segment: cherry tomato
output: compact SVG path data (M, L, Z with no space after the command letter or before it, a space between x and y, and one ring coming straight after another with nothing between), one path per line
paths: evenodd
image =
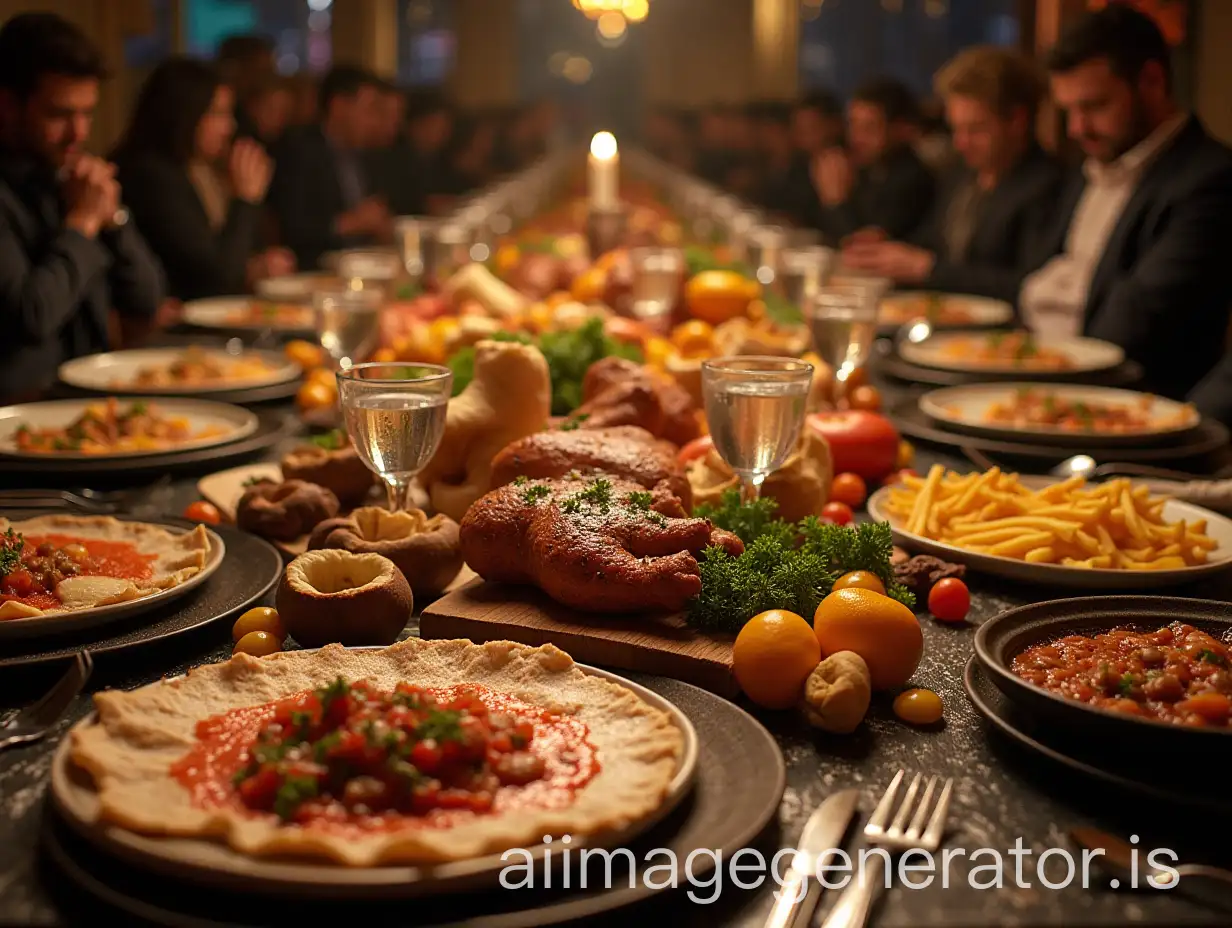
M862 385L851 389L847 396L848 409L876 412L879 412L882 406L882 399L878 390L874 386Z
M677 456L677 463L683 466L698 458L705 456L713 447L713 438L709 435L705 435L689 442L680 449Z
M833 501L843 503L851 507L857 507L864 502L867 492L865 481L855 473L839 473L833 478L829 497Z
M281 641L273 635L266 631L253 631L244 635L234 646L233 653L246 653L254 656L261 657L281 651Z
M934 585L928 596L928 606L931 613L939 620L950 622L962 622L966 617L970 607L970 596L968 588L962 580L952 577L943 579Z
M211 524L219 524L222 519L220 510L213 504L203 500L199 500L187 506L183 513L183 517L192 521Z
M914 725L926 725L938 723L943 715L943 705L940 697L929 689L915 688L904 691L893 702L893 710L900 719Z
M880 480L898 467L899 435L892 423L882 414L860 410L813 413L806 419L808 426L825 438L830 447L835 473L851 472L867 480Z
M262 606L250 609L241 615L233 626L233 639L236 643L251 632L259 631L268 633L281 641L286 637L286 632L276 608Z
M905 477L919 477L918 473L913 468L904 468L890 474L883 482L884 485L906 484Z
M869 571L857 570L842 575L834 584L833 589L858 588L873 591L885 596L886 590L884 584L876 575Z
M821 512L822 518L830 520L839 525L845 525L850 523L853 519L853 513L851 507L844 503L840 502L830 502L825 505Z

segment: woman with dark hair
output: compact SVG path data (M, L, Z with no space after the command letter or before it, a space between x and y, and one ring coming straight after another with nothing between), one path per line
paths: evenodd
M260 145L249 138L234 140L234 95L211 63L175 56L158 65L142 86L129 128L114 157L131 217L165 268L171 295L183 300L242 292L254 278L290 272L295 264L283 248L260 251L261 205L271 178L272 163Z

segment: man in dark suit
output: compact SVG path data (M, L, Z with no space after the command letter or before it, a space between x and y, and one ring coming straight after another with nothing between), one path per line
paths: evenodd
M377 195L365 173L362 154L374 141L379 119L379 79L361 69L338 66L325 76L320 89L321 118L317 125L289 132L275 152L276 169L267 199L273 210L283 242L294 252L300 269L314 268L325 251L392 241L392 218L386 201Z
M1034 128L1038 107L1045 91L1043 76L1031 61L1011 50L993 47L976 47L964 51L937 73L936 88L943 101L957 151L965 163L943 184L930 218L911 242L857 241L843 251L844 266L889 278L902 285L988 296L1014 302L1023 275L1029 270L1053 215L1063 175L1060 165L1037 145Z
M1061 221L1047 238L1043 266L1025 279L1019 305L1026 323L1041 333L1061 336L1082 334L1116 343L1144 367L1148 387L1167 396L1182 397L1221 359L1232 301L1232 276L1228 272L1228 244L1232 239L1232 150L1212 139L1194 116L1180 111L1172 95L1168 45L1153 20L1119 2L1083 18L1058 43L1049 57L1053 98L1067 114L1068 133L1088 155L1081 174L1061 195Z
M275 76L276 67L274 43L266 36L254 34L232 34L222 39L217 48L217 60L225 81L231 86L238 104L235 109L236 129L235 138L253 138L268 146L274 140L263 137L256 120L248 107L248 103L263 85Z
M406 128L407 98L403 91L392 83L383 83L380 89L378 131L372 147L366 153L366 162L374 191L385 199L393 215L422 215L426 209L422 187L423 179L417 170L416 154L408 138Z
M896 80L876 80L858 89L848 105L847 132L848 150L832 147L816 157L812 166L813 182L821 204L820 229L837 243L857 232L875 232L883 237L902 239L915 234L931 210L935 191L935 178L913 149L911 142L918 119L918 105L910 90Z
M80 30L53 14L29 13L12 17L0 31L0 326L0 396L6 401L35 395L55 382L57 366L66 359L111 349L109 314L112 309L128 320L147 325L155 319L163 294L161 271L122 208L114 166L85 152L104 70L98 51Z

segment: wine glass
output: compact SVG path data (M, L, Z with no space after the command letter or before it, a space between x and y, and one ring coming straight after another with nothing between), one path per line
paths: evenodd
M706 414L715 449L741 479L745 501L756 500L766 477L782 466L794 449L802 427L813 370L812 365L799 359L767 356L733 356L708 360L702 363L702 390Z
M366 250L344 250L338 254L337 272L346 287L352 290L371 289L380 290L388 294L394 281L401 273L401 262L397 253L391 250L364 249Z
M386 486L389 512L397 512L409 508L410 482L432 458L442 440L453 377L450 369L439 365L386 363L357 364L337 373L341 409L347 434L366 466L380 477Z
M815 245L784 248L780 258L777 285L780 293L796 307L803 308L827 282L837 259L837 254L833 249Z
M313 295L313 308L315 328L321 345L333 361L336 368L345 368L366 357L377 347L380 331L380 311L385 299L384 291L377 289L355 289L347 288L315 291Z
M683 252L679 248L645 246L631 249L629 255L632 272L631 303L631 312L634 317L645 324L657 334L665 334L677 299L685 272L685 260Z
M832 366L835 372L836 400L842 398L851 373L864 364L867 359L876 336L879 306L881 295L877 288L855 284L821 286L810 300L805 301L804 315L810 326L814 349L821 358Z

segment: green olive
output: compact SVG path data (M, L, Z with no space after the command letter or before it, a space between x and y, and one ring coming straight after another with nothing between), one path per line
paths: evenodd
M246 653L253 656L261 657L281 651L281 641L267 631L252 631L242 637L235 645L233 653Z
M251 632L264 632L269 634L280 642L285 638L286 632L276 608L265 606L250 609L241 615L234 624L232 633L234 642L238 642Z

